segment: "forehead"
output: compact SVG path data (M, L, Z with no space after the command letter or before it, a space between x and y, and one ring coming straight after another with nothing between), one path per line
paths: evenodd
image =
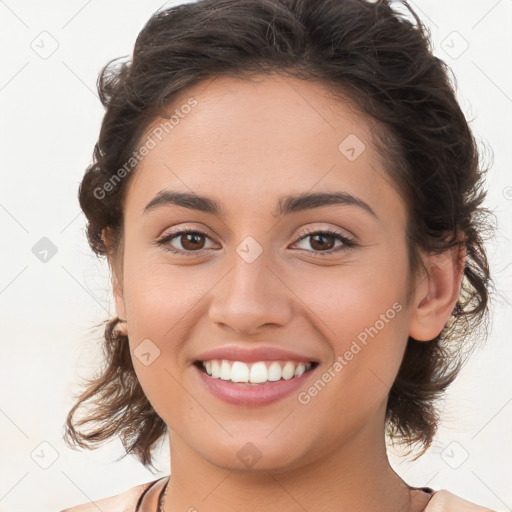
M306 82L295 78L267 75L248 81L236 78L220 77L202 82L181 92L166 111L172 122L172 128L165 117L155 118L140 141L155 140L154 146L138 165L127 198L127 207L131 203L141 214L145 205L162 189L169 189L217 197L225 206L224 210L229 214L231 204L237 216L241 209L248 212L275 211L275 199L285 194L332 190L347 192L373 204L384 216L392 204L397 214L404 213L404 207L384 169L382 158L372 146L371 133L374 125L358 111L354 103L334 98L328 89L320 82ZM167 127L158 138L153 134L167 122Z

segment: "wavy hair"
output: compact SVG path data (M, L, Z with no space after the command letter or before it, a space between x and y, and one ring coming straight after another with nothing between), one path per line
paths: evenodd
M438 400L455 378L475 344L486 336L492 283L484 243L484 234L492 231L483 202L486 192L477 144L458 103L447 64L432 53L430 33L407 2L402 2L407 10L402 14L387 0L372 2L364 0L202 0L156 11L138 35L131 58L112 59L100 72L97 87L105 112L91 165L87 168L79 189L79 201L87 219L87 237L92 250L99 256L118 254L122 247L123 198L134 173L130 173L106 194L100 192L131 157L150 123L158 117L169 118L168 109L180 92L211 77L226 76L250 79L253 75L274 73L322 83L343 101L349 100L372 121L373 143L384 158L386 172L407 206L408 220L406 236L411 276L424 271L419 250L441 253L461 244L466 248L466 259L459 298L447 324L435 339L422 343L410 337L399 372L389 392L385 427L389 438L411 446L421 444L423 454L433 441L439 422ZM65 442L89 449L119 435L127 454L134 454L146 467L152 466L154 444L163 438L168 428L145 396L134 371L127 338L115 329L119 318L110 318L104 323L103 368L89 380L66 418ZM88 413L75 418L83 407Z

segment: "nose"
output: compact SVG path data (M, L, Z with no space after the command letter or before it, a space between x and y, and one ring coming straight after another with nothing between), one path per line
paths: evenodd
M268 324L278 328L287 324L292 319L294 294L286 284L286 278L271 267L269 259L264 251L258 258L251 262L247 261L236 252L233 258L233 263L231 268L212 291L213 296L210 304L209 315L211 321L224 329L229 329L239 334L257 334L262 327Z

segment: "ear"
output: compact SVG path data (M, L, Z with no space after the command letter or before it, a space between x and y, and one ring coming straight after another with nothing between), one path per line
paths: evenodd
M126 320L127 319L124 298L122 283L122 280L119 279L118 274L117 267L112 267L112 273L111 280L117 314L119 317Z
M431 254L426 257L425 265L428 270L428 275L423 277L416 290L411 305L411 312L409 328L409 335L417 341L429 341L435 338L443 330L451 315L458 299L465 266L466 254L466 249L465 245L459 245L440 254Z
M114 253L112 249L113 243L109 228L105 228L102 233L102 238L105 244L108 263L111 271L111 281L117 314L121 318L126 319L126 312L124 299L123 286L121 262L122 254L119 254L114 257Z

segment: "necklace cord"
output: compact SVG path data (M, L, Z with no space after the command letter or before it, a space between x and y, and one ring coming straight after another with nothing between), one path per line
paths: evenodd
M164 488L161 492L159 498L158 507L158 511L156 512L164 512L165 497L166 497L169 485L170 479L170 475L167 480L167 482Z

